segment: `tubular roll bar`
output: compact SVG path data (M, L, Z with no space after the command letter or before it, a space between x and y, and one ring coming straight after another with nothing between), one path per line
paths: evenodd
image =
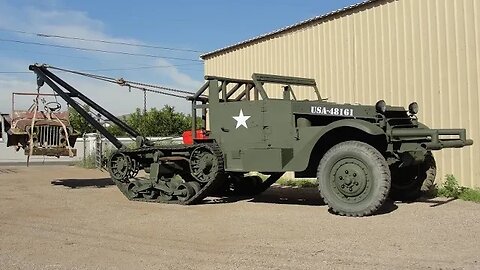
M74 98L78 98L93 109L118 126L134 138L141 137L141 135L131 127L106 110L61 79L48 70L46 66L42 65L30 65L28 69L35 72L37 76L37 83L41 85L41 81L47 83L52 89L55 92L71 106L90 124L112 143L118 149L125 147L120 141L96 120L75 101ZM67 91L63 91L58 85L62 86Z
M251 80L239 79L209 75L205 76L206 83L192 96L186 98L192 102L192 137L196 140L197 109L202 109L202 117L203 127L206 128L206 122L208 103L213 102L233 102L245 100L259 100L260 96L264 100L270 99L264 87L264 83L281 84L287 85L287 88L284 88L284 98L289 97L290 93L294 94L290 85L312 87L318 100L322 100L321 96L318 90L315 80L306 78L274 75L254 73ZM238 91L238 95L233 99L230 98ZM228 90L227 88L229 84L235 84ZM209 98L203 95L208 91ZM253 89L253 98L251 93ZM285 92L288 92L287 96Z

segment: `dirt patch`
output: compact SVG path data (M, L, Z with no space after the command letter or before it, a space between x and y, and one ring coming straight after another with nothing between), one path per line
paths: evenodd
M303 189L275 186L256 198L211 198L204 204L192 206L131 202L125 199L108 178L107 173L66 166L38 166L19 169L2 167L17 173L0 173L0 269L330 269L334 268L377 269L480 269L480 205L467 202L437 199L405 204L390 202L380 215L363 218L346 218L330 214L315 189Z

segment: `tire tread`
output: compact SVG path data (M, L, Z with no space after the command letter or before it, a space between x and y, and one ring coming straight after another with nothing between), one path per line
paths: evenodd
M373 158L375 163L379 165L380 178L384 180L380 182L381 185L373 200L374 202L365 209L361 211L349 212L338 209L333 201L329 200L328 196L324 190L320 189L320 196L329 207L330 211L336 214L344 216L360 217L365 216L372 215L382 207L389 194L391 182L390 170L386 161L382 154L375 148L363 142L357 141L346 141L333 146L324 156L321 160L317 172L317 177L319 181L319 188L320 186L320 181L326 181L321 179L320 178L322 165L328 160L329 156L333 155L338 151L343 151L346 147L349 152L353 148L359 151L363 151L372 158Z

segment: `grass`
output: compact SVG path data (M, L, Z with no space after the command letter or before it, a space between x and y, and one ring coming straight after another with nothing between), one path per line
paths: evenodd
M76 163L76 166L88 169L95 169L96 167L95 156L93 155L89 155L84 158Z
M438 197L457 198L466 201L470 201L480 203L480 188L471 188L460 186L457 180L453 175L449 174L450 175L446 175L446 180L438 187L434 193L434 197ZM276 183L282 186L296 187L301 188L309 188L318 187L318 183L316 179L294 179L282 177Z
M446 175L446 179L436 191L436 195L438 196L450 198L457 198L466 201L470 201L480 203L480 188L471 188L460 186L455 176L450 174Z
M461 199L465 201L470 201L480 203L480 188L470 189L468 188L462 192L459 197Z
M276 183L283 186L295 187L304 188L309 188L318 187L318 184L316 180L306 179L293 179L281 177Z

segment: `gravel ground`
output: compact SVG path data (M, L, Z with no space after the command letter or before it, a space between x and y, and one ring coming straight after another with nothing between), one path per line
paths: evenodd
M188 206L134 202L127 201L103 172L65 166L37 166L33 167L0 167L0 269L353 269L480 269L480 204L437 199L407 204L389 203L378 216L362 218L346 218L330 214L314 189L299 189L274 186L262 195L252 199L228 199L212 198L202 205Z

